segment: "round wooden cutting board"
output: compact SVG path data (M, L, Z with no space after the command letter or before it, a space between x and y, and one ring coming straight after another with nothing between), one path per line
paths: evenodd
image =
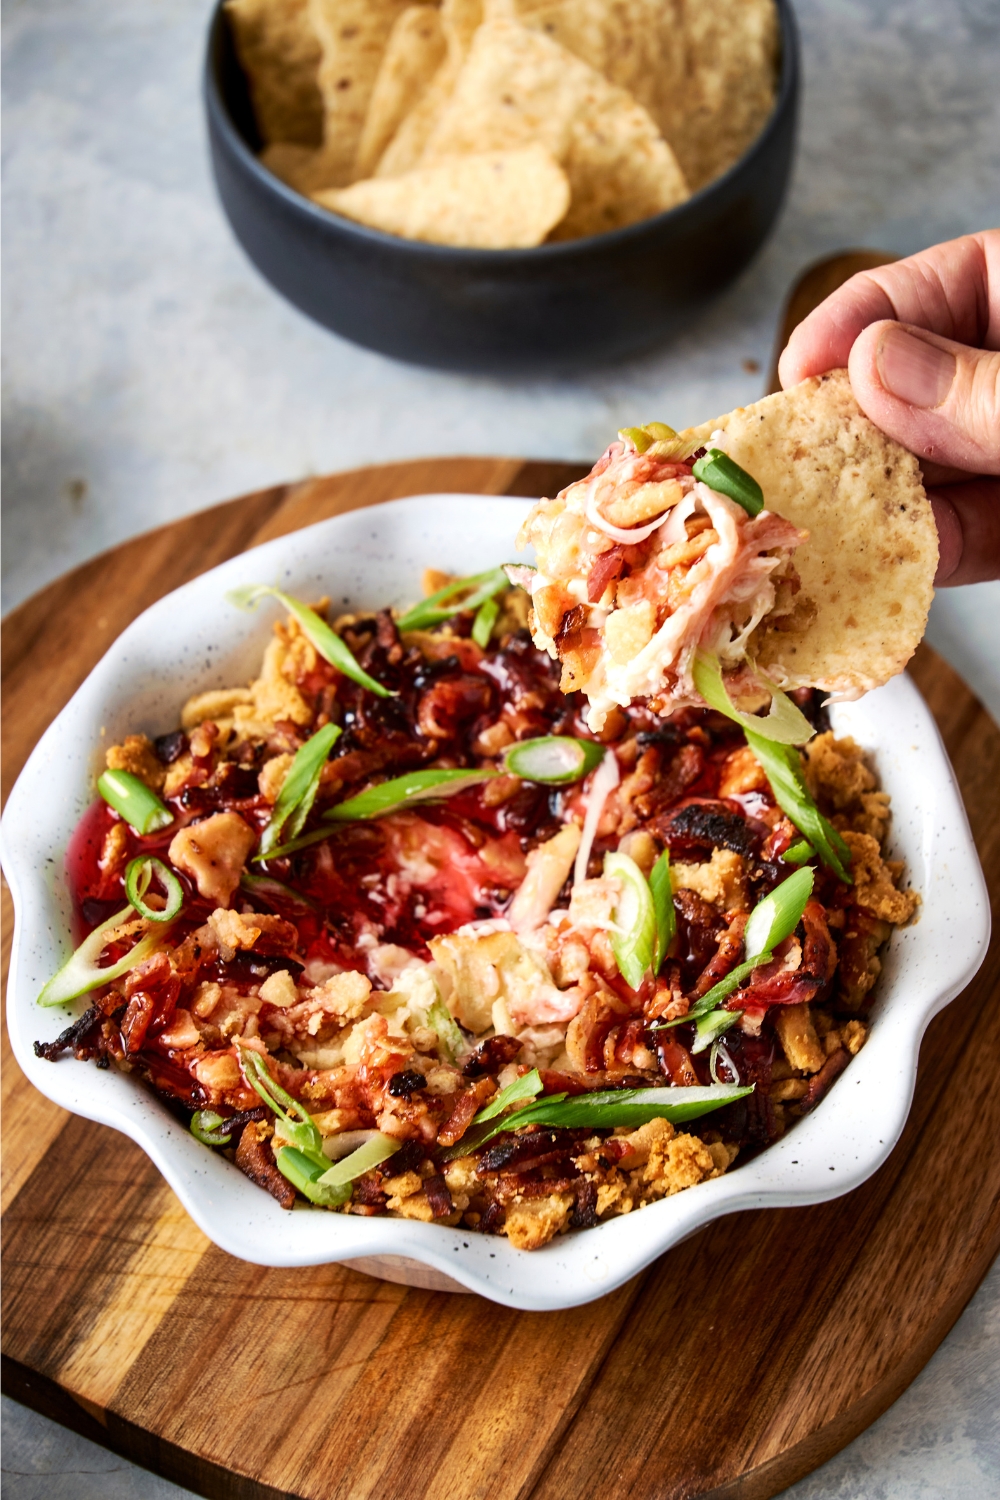
M66 1114L35 1093L4 1049L3 1387L6 1392L201 1494L233 1500L610 1500L683 1500L696 1496L770 1497L839 1450L896 1398L939 1345L1000 1247L1000 945L995 941L976 981L928 1029L913 1108L902 1138L886 1165L854 1194L820 1206L742 1214L712 1224L615 1293L577 1311L519 1314L480 1299L390 1285L340 1266L270 1270L231 1259L202 1236L141 1150L112 1131ZM579 473L579 466L468 458L395 464L267 490L190 517L93 560L31 599L4 622L3 788L6 792L41 732L111 642L138 612L170 589L247 547L347 509L424 491L548 494ZM1000 732L949 667L923 646L910 669L934 712L957 772L991 891L1000 892ZM4 891L4 972L12 920Z

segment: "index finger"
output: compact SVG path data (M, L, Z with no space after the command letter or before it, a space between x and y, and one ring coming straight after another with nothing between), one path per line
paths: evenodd
M846 367L851 348L859 334L870 324L886 319L909 323L973 347L1000 348L1000 228L942 243L898 262L854 275L795 328L779 362L779 377L784 388L831 369Z

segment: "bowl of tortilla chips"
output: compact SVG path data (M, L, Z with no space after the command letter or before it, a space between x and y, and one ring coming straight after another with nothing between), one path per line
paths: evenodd
M299 309L342 336L398 358L439 367L481 371L571 367L584 357L618 358L667 339L745 266L770 231L784 196L792 160L798 96L798 43L788 0L451 0L413 5L398 0L220 0L211 23L205 71L205 95L213 169L222 204L237 238L259 271Z

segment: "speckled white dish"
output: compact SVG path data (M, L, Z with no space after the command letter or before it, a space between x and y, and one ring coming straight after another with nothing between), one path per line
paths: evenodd
M559 1238L538 1253L518 1252L504 1239L402 1220L343 1216L307 1208L288 1214L226 1161L203 1149L139 1081L65 1057L55 1064L34 1057L32 1041L53 1038L72 1017L67 1009L40 1010L35 996L69 949L69 900L61 875L68 836L92 798L105 747L137 728L153 735L175 728L180 704L191 693L246 680L254 673L276 613L270 605L247 617L225 603L225 591L243 583L272 582L306 598L330 593L337 607L402 604L416 597L424 565L467 574L513 557L513 538L530 502L477 496L427 495L352 512L245 553L169 595L139 617L116 642L42 738L10 795L2 825L2 856L17 916L8 988L8 1024L16 1058L31 1081L57 1105L125 1132L149 1154L204 1232L234 1256L266 1265L296 1266L343 1260L393 1280L473 1291L510 1306L541 1311L583 1304L617 1287L705 1223L736 1210L818 1202L852 1190L882 1165L900 1135L911 1103L920 1040L930 1019L964 989L984 958L990 931L988 897L959 793L932 717L910 680L901 677L859 702L834 708L833 725L875 752L880 777L893 802L892 845L924 899L917 921L891 937L868 1043L818 1108L760 1157L722 1177L623 1218Z

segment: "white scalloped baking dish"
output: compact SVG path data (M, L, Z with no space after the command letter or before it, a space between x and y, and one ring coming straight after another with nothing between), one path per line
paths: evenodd
M8 1025L17 1060L31 1081L55 1104L126 1133L149 1154L205 1234L234 1256L266 1265L295 1266L345 1260L387 1279L470 1290L519 1309L557 1309L584 1303L615 1288L707 1222L735 1210L818 1202L852 1190L881 1166L899 1137L911 1103L921 1036L932 1017L962 991L983 961L991 929L987 892L955 780L930 712L910 680L902 676L858 703L833 708L833 726L874 751L883 787L893 798L892 844L923 899L918 921L893 933L878 989L869 1041L819 1107L765 1153L732 1172L623 1218L558 1238L540 1252L520 1252L502 1238L404 1220L346 1216L308 1209L287 1213L230 1165L200 1146L139 1081L65 1057L55 1064L34 1057L32 1041L53 1038L67 1023L67 1010L39 1010L35 996L67 950L69 903L61 874L68 836L91 799L104 747L137 727L153 735L175 728L179 706L191 693L249 678L258 664L270 620L243 615L225 603L226 590L248 582L274 582L306 598L328 593L339 607L402 603L416 596L423 565L466 574L512 558L513 537L530 502L481 496L425 495L352 512L266 544L201 576L148 609L118 639L39 742L11 794L2 823L2 857L17 915L8 989Z

